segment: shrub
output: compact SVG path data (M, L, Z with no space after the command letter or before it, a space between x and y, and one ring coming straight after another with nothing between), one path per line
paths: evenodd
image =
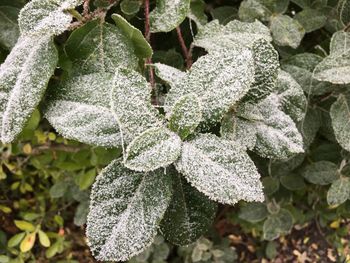
M245 0L234 6L221 6L210 10L210 5L200 0L154 1L112 0L85 1L79 0L32 0L22 7L20 2L6 2L0 9L9 18L0 20L0 42L5 54L0 70L0 135L3 145L3 174L14 173L19 180L12 182L11 189L23 193L35 191L29 182L36 180L41 188L54 180L49 192L45 191L43 197L61 198L79 202L74 220L79 225L87 224L86 235L92 253L98 261L126 261L148 249L159 232L170 243L181 246L192 244L204 234L212 224L217 210L217 203L232 205L239 203L240 211L232 220L244 226L248 223L259 226L263 239L270 241L290 232L294 224L302 224L314 218L323 224L346 217L350 188L348 165L350 146L349 98L348 91L350 63L347 43L350 38L348 16L350 5L347 1L279 1ZM64 249L66 243L59 234L47 233L40 228L48 210L43 206L38 214L31 213L27 203L23 206L22 220L13 221L20 231L7 242L11 253L20 253L19 260L25 260L37 237L49 258ZM25 164L29 160L34 179L11 167L11 157ZM208 252L211 246L201 252L194 246L193 254L202 253L197 261L220 258L218 251ZM59 228L64 222L56 216L52 222ZM11 212L11 207L1 206L4 212ZM43 150L50 153L34 157ZM144 14L142 23L136 18ZM185 61L176 50L181 49ZM59 135L51 132L49 124ZM21 253L12 247L19 247ZM91 194L87 189L92 185Z

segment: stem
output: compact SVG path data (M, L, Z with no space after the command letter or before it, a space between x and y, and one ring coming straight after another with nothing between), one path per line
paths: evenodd
M90 10L89 6L90 4L90 0L84 0L83 7L83 16L85 17L89 14Z
M178 26L176 29L177 34L180 45L182 49L182 51L186 61L186 68L189 69L192 65L192 58L190 53L186 46L185 42L184 41L180 27Z
M68 12L75 18L79 21L83 21L84 19L82 15L80 13L74 9L69 9Z
M150 27L149 6L149 0L145 0L145 5L144 9L145 13L145 37L148 43L151 45L151 42L150 37L151 35L150 31ZM155 86L155 81L153 68L150 65L149 68L149 79L152 87L154 88ZM149 59L146 59L146 66L150 64L152 64L152 62L151 58L147 58Z

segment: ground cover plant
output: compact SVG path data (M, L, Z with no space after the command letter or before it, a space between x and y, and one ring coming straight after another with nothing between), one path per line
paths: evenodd
M223 225L234 225L245 235L252 236L261 242L262 255L257 252L253 257L272 259L279 256L277 241L294 230L314 226L327 241L332 252L308 258L308 254L293 252L298 261L349 260L347 247L350 189L349 167L350 135L349 85L350 59L348 53L350 37L350 1L300 0L283 1L259 0L230 1L170 0L145 1L137 0L51 0L13 1L2 0L0 4L0 47L1 55L0 78L1 200L0 262L34 262L42 260L69 262L82 259L72 252L89 250L95 259L101 261L160 262L230 262L240 259L232 245L238 240ZM86 240L82 236L76 225L86 229ZM81 238L75 239L66 234L67 229ZM337 229L325 234L327 228Z

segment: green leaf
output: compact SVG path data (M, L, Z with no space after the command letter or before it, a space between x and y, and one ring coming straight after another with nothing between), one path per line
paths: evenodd
M252 47L253 43L258 40L263 39L269 42L272 40L270 34L269 29L259 21L255 21L254 23L246 23L236 20L229 22L226 26L220 25L218 20L213 20L200 29L195 38L194 45L205 49L209 52L215 52L224 50L228 51L235 50L240 50L244 47Z
M58 133L62 134L65 138L77 140L84 143L100 146L109 147L116 147L121 145L119 126L112 113L110 103L110 93L113 83L113 74L101 72L97 73L79 76L73 76L62 82L57 86L53 86L49 91L49 96L46 103L45 116Z
M280 181L283 186L287 189L291 191L295 191L303 189L306 186L303 178L299 175L294 173L289 173L291 174L284 175L280 177Z
M86 172L81 174L78 179L78 183L80 190L84 190L89 188L93 183L95 179L96 175L96 169L91 169Z
M58 60L58 55L55 46L51 37L21 37L12 51L5 61L0 67L0 117L1 139L3 143L8 143L14 140L16 136L20 133L23 127L40 101L43 94L47 86L48 82L54 71Z
M302 176L304 177L310 182L314 184L322 185L326 185L331 183L337 179L339 178L338 170L338 166L335 164L331 162L327 161L318 161L320 162L315 162L305 167L302 172Z
M348 199L349 199L350 193L350 179L347 177L343 177L333 182L327 193L327 200L328 204L333 206L335 205L339 205L343 203Z
M268 177L264 177L262 180L263 188L265 194L267 195L271 195L275 193L279 189L280 181L276 178L269 176Z
M74 224L78 226L82 226L86 223L87 217L89 210L89 202L83 201L85 202L81 202L77 207L74 217Z
M161 223L161 231L167 240L174 244L182 246L190 244L197 240L200 236L206 232L213 221L217 210L217 206L214 202L210 200L200 192L194 188L181 177L178 173L171 171L173 180L173 193L172 200L167 210Z
M97 260L106 261L125 261L138 254L146 248L150 246L157 232L158 225L162 218L171 200L171 181L169 176L160 171L153 172L148 174L134 172L122 167L118 161L114 161L110 165L106 167L98 177L92 188L90 208L87 223L87 235L91 251Z
M196 23L197 27L197 28L201 28L203 26L208 22L208 18L206 14L205 15L206 3L203 1L205 0L191 0L190 7L190 12L188 15L188 17Z
M339 19L342 24L344 27L348 25L350 21L350 2L347 0L339 0L337 7L338 15L339 15Z
M0 44L4 47L9 50L13 48L15 45L19 36L19 28L17 24L17 20L19 12L19 9L15 7L1 5L0 8Z
M125 15L129 15L130 16L134 15L138 13L142 4L143 3L139 0L123 0L120 5L121 10ZM112 18L114 19L113 16Z
M121 16L117 14L112 14L112 18L115 22L118 28L130 39L134 46L135 54L140 58L147 58L151 57L153 52L151 47L150 45L144 37L141 31L133 26L126 20Z
M9 248L11 248L17 246L22 241L25 236L26 233L24 232L20 232L22 233L19 233L13 236L9 239L7 244Z
M222 139L211 134L202 134L192 141L183 143L182 154L176 164L177 170L184 175L186 179L193 186L213 200L223 203L230 204L236 204L239 200L254 201L263 201L262 185L259 179L259 175L254 164L245 151L238 144Z
M51 258L57 254L59 250L61 245L59 241L56 241L55 243L46 250L45 255L48 259Z
M281 235L283 234L287 234L291 229L293 225L293 218L291 214L288 210L284 209L280 209L280 211L276 214L274 214L270 215L264 223L263 228L263 235L265 240L273 240L277 238Z
M295 18L303 27L304 28L306 33L308 33L316 30L321 28L325 25L327 20L327 16L325 15L320 11L316 9L309 8L305 8L300 12L296 14Z
M270 29L275 43L280 46L289 46L295 49L299 46L302 39L304 37L305 31L301 24L297 20L290 17L286 15L278 15L272 17L271 22Z
M49 238L48 237L46 233L41 230L38 231L39 240L40 244L45 247L50 247L51 243Z
M52 186L49 191L51 197L54 198L59 198L63 196L66 192L69 186L69 183L66 181L59 181L52 185Z
M182 55L173 48L165 51L163 50L156 50L153 55L152 60L155 64L152 66L155 66L155 68L157 68L156 65L159 63L162 63L173 67L178 69L182 69L184 66L184 60ZM160 78L162 77L160 76L159 76Z
M170 0L157 0L156 8L150 13L150 25L151 25L150 29L152 33L161 32L168 32L174 29L182 23L190 11L190 0L180 0L176 1Z
M144 77L137 72L129 69L120 68L117 69L114 77L110 95L110 103L113 114L118 123L124 143L129 143L137 136L149 128L162 127L162 121L156 109L151 105L151 87Z
M159 128L151 128L142 133L133 140L128 146L126 150L126 154L125 158L124 165L128 168L135 171L141 171L146 172L155 170L161 167L166 167L175 161L176 161L180 154L181 150L181 140L179 136L166 128L161 127Z
M54 1L48 0L32 0L21 9L18 21L20 29L22 34L32 34L32 33L50 36L54 35L58 35L64 32L68 28L70 24L72 19L72 15L65 10L73 9L83 1L79 0L58 0Z
M330 114L332 122L332 126L334 131L335 136L338 142L345 150L350 151L350 100L349 96L346 96L342 94L340 94L337 100L332 105L330 110Z
M8 256L4 255L0 255L0 263L7 263L11 260L10 259Z
M35 226L33 224L26 221L18 220L14 220L14 222L17 228L23 231L27 231L31 232L35 231Z
M126 67L132 69L136 69L138 66L138 60L135 54L133 40L126 36L124 31L114 25L97 20L94 20L90 22L72 32L65 45L65 50L68 56L74 63L73 69L78 74L86 74L100 72L109 72L114 73L115 67Z
M350 41L350 33L348 32L340 31L333 34L330 45L330 54L320 63L316 67L314 71L314 78L320 81L327 81L336 84L345 84L350 83L350 52L349 54L350 49L348 45L348 41Z
M212 15L213 20L218 20L220 24L226 25L228 23L233 20L238 18L238 11L235 7L231 6L220 6L210 11L211 17Z
M189 94L182 97L177 101L169 114L169 128L173 131L177 133L182 139L184 139L189 135L193 133L201 121L202 117L202 106L200 101L196 95L192 94Z
M240 52L236 51L221 53L213 53L200 57L193 65L182 80L180 84L173 86L168 93L165 103L165 111L169 112L177 101L183 96L187 94L193 93L202 101L203 111L202 110L204 124L212 125L219 121L234 103L240 100L248 91L253 80L254 74L254 69L251 52L246 49Z
M246 204L242 207L241 208L239 212L239 218L252 223L256 223L261 221L265 219L268 215L268 212L265 204L261 203L254 202L252 203L248 203Z

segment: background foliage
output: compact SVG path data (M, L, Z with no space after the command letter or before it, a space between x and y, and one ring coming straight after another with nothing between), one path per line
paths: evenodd
M338 30L348 30L350 19L350 3L345 0L282 0L206 1L192 0L190 16L181 25L182 36L188 48L201 24L216 19L224 26L234 19L250 22L258 19L268 26L272 34L274 47L278 51L282 69L290 73L303 89L307 97L307 115L297 126L304 136L305 152L283 161L262 158L250 153L262 176L264 190L267 197L263 203L240 203L234 207L220 206L213 228L207 235L188 247L178 247L168 244L160 235L148 250L130 261L135 262L228 262L279 258L283 262L294 259L304 262L327 261L339 262L350 261L348 248L350 207L349 132L349 105L348 82L350 60L347 45L336 45L349 39ZM45 120L41 120L43 105L39 106L14 144L1 144L0 191L0 262L84 262L93 261L86 246L84 227L88 211L90 188L100 170L121 154L121 149L108 150L101 147L93 147L61 138ZM167 33L158 33L151 36L153 51L152 63L160 62L184 70L190 61L183 54L176 30L171 30ZM16 41L19 34L17 23L18 12L25 2L0 0L0 44L0 61L3 62ZM59 67L54 77L65 77L72 73L79 65L82 54L74 50L74 40L79 37L79 30L69 35L65 33L54 39L59 51ZM131 24L143 30L143 2L138 0L123 0L109 11L108 15L114 13L122 14ZM91 9L107 7L110 2L103 0L91 1ZM202 49L191 46L193 62L206 52ZM167 31L164 24L153 27L152 32ZM87 30L98 30L92 21L84 26ZM157 78L157 89L161 92L166 86ZM146 57L149 52L146 48L137 55ZM51 78L49 88L55 88L55 78ZM116 22L123 23L118 17L112 17ZM65 54L63 50L64 42L68 47ZM86 73L93 69L85 67ZM107 20L112 22L112 18L107 15ZM156 5L151 0L151 8Z

